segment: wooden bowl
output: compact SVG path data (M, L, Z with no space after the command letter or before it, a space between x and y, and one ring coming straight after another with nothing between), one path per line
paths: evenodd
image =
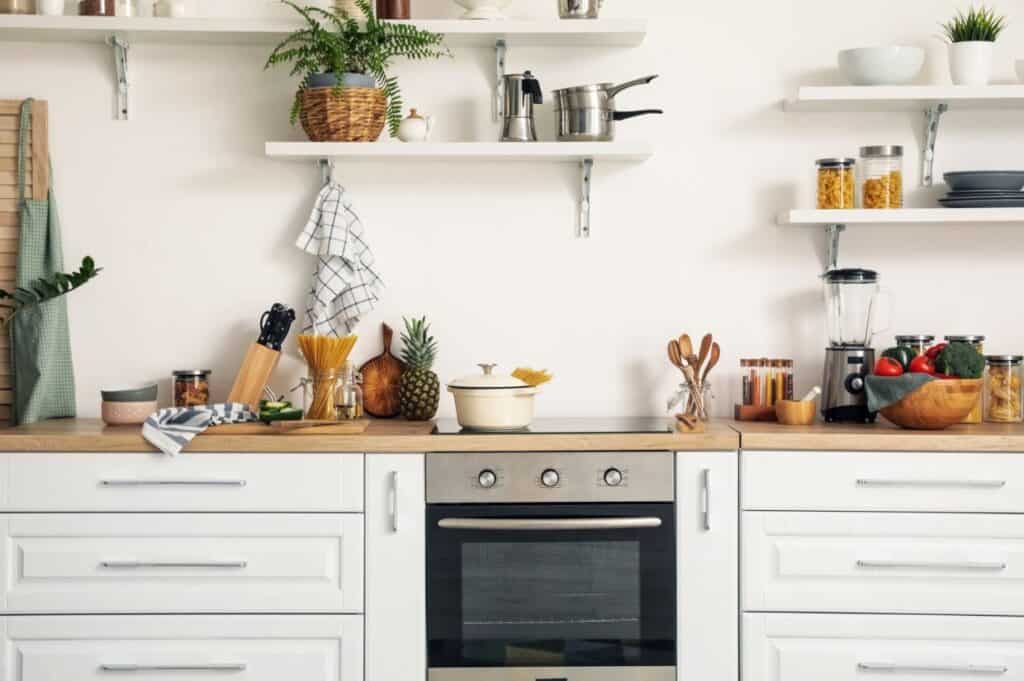
M806 426L814 423L816 415L816 406L814 401L781 400L775 404L776 415L778 422L784 425L795 426Z
M906 396L900 401L881 410L881 414L893 424L909 429L940 430L959 423L972 411L980 398L984 379L937 379L926 384Z

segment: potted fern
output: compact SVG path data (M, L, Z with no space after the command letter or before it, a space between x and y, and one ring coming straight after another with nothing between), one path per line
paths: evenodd
M955 85L987 85L991 79L994 47L995 42L1000 34L1006 27L1006 17L997 15L993 9L982 6L978 8L973 7L966 13L960 12L950 21L942 25L944 37L950 44L950 64L952 80Z
M264 68L285 64L291 64L291 74L302 78L292 106L291 123L299 121L312 141L376 141L386 124L391 135L396 137L402 114L402 96L397 78L387 73L392 60L397 57L419 60L451 56L443 41L443 35L419 29L411 24L382 21L375 16L369 0L353 0L363 17L357 18L344 9L327 10L310 6L303 7L290 0L280 0L301 15L306 26L290 35L272 51Z

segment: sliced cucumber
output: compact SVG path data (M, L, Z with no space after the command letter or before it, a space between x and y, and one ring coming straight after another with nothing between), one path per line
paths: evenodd
M278 421L294 421L302 419L303 413L301 409L290 407L272 411L264 411L260 413L260 420L265 422Z

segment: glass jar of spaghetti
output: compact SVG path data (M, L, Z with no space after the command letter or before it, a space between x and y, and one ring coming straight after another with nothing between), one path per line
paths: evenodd
M204 406L210 403L210 390L209 377L212 371L204 369L205 370L177 370L173 372L173 390L175 407L187 407Z
M331 421L339 421L338 404L338 394L339 384L343 381L342 369L331 369L310 373L309 377L303 381L304 389L304 404L305 418L310 420Z

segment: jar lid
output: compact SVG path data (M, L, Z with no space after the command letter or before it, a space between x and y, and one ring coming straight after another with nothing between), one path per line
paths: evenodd
M957 342L974 343L983 342L986 340L986 336L982 335L948 335L943 338L948 342Z
M897 158L903 156L903 147L899 145L879 145L877 146L866 146L860 148L860 156L863 158Z
M826 272L823 276L827 283L873 283L878 281L878 273L875 271L857 268L850 269L837 269Z
M502 375L492 373L497 364L478 364L483 373L461 377L449 383L449 387L454 388L477 389L508 389L529 387L526 382L509 375Z
M988 364L1003 365L1015 365L1024 362L1024 356L1020 355L986 355L986 361Z
M895 338L897 345L905 342L910 343L914 343L918 342L929 343L933 342L935 338L934 335L923 334L919 335L910 334L912 335L896 335ZM946 340L950 340L948 336Z
M824 158L816 160L817 167L828 168L842 168L854 166L857 159L849 158L840 158Z
M171 373L175 377L205 377L212 373L212 370L206 369L193 369L189 370L176 370Z

